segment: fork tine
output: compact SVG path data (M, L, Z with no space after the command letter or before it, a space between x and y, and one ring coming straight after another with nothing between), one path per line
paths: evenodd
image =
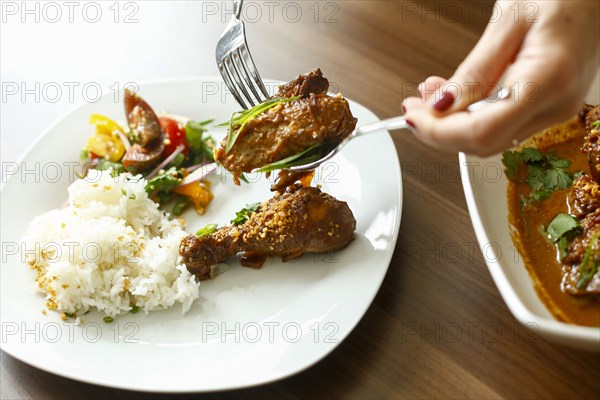
M240 95L237 90L232 78L231 79L230 73L226 66L225 59L219 66L219 70L227 86L238 103L243 109L248 109L248 108Z
M237 63L235 61L235 50L227 59L225 65L229 70L237 86L238 90L240 90L252 108L255 104L254 99L250 96L245 86L240 74Z
M265 99L269 99L271 97L265 87L261 77L260 76L250 53L248 47L246 43L239 48L242 57L244 66L247 70L254 81L261 91L265 97Z
M238 48L236 54L238 60L237 65L241 65L245 73L242 74L244 78L247 85L250 89L259 103L262 103L266 99L262 99L256 89L254 84L252 83L251 76L243 56L241 52L240 48Z

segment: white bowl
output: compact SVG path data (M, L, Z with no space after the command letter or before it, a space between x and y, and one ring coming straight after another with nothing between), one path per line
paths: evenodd
M600 328L579 326L558 321L552 316L536 293L533 280L530 276L512 241L509 229L507 197L507 180L504 174L500 155L484 159L460 153L459 158L463 186L470 215L480 248L493 279L504 300L516 319L536 334L550 340L584 350L600 352Z
M484 258L494 281L504 300L516 319L541 337L576 348L600 353L600 328L579 326L558 321L551 314L536 293L533 281L512 241L509 229L507 195L507 179L503 172L504 168L499 155L484 159L460 153L459 160L464 191L473 226ZM589 104L600 104L600 68L585 100Z

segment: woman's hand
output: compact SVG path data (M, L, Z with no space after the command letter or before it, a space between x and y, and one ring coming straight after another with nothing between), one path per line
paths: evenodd
M421 140L435 147L485 156L497 153L543 128L566 119L577 113L599 66L600 46L600 1L499 1L496 6L496 11L479 42L449 80L438 77L430 77L418 86L421 97L409 97L403 103L406 118L414 125ZM497 102L474 112L463 111L469 104L486 97L492 92L499 89L498 80L504 76L502 86L513 88L513 98Z

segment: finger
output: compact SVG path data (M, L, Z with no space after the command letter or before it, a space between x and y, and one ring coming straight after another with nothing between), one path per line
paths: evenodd
M418 89L420 97L409 97L404 100L402 104L402 108L404 113L410 108L420 108L427 107L427 100L434 94L439 90L446 81L446 79L436 76L429 76L426 80L422 82L418 85Z
M406 114L408 110L420 108L427 108L429 107L426 101L418 97L409 97L404 100L403 99L402 105L403 113Z
M418 90L422 100L426 101L433 95L438 92L447 81L447 79L437 76L429 76L425 81L421 82L418 86Z
M480 40L453 75L434 96L430 97L429 102L434 112L445 114L464 109L470 104L489 95L497 86L497 82L520 49L527 32L530 28L530 24L515 22L512 18L511 10L501 9L511 5L506 2L499 2L502 13L498 21L490 22Z
M582 101L597 70L598 62L584 62L575 54L585 51L571 47L569 52L565 52L563 47L555 45L557 38L533 32L527 40L527 44L519 53L514 63L508 67L504 79L504 86L512 88L515 101L528 105L527 110L531 119L536 115L540 115L551 112L554 116L554 122L566 119L578 112ZM596 47L596 61L598 56L598 51Z
M409 109L405 117L416 126L418 138L436 147L486 156L510 147L515 140L521 141L538 130L566 119L576 114L581 105L582 91L580 82L571 78L579 73L585 82L587 78L587 72L579 67L575 60L571 63L558 62L565 54L553 49L551 44L536 43L531 49L527 48L522 51L514 64L506 71L506 85L512 89L512 97L486 106L477 111L458 111L448 115L433 114L428 107L414 107Z
M452 151L461 151L482 156L488 156L511 146L515 139L520 140L523 127L529 122L528 114L523 113L523 103L515 103L510 100L505 100L487 106L477 111L472 112L466 111L460 111L444 116L433 114L426 107L410 109L405 116L416 128L418 138L435 147Z

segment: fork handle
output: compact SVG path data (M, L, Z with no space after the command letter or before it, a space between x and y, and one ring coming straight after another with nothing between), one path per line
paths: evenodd
M381 130L413 129L408 125L404 116L400 116L382 120L361 126L354 131L353 136L357 136Z
M404 116L398 116L361 126L355 130L352 136L357 136L381 130L387 130L408 129L414 132L414 128L407 123ZM488 98L487 98L474 103L467 107L467 111L476 111L492 103L508 98L511 94L511 88L504 88Z
M241 15L241 11L243 3L243 0L233 0L234 8L234 14L235 18L239 20Z

